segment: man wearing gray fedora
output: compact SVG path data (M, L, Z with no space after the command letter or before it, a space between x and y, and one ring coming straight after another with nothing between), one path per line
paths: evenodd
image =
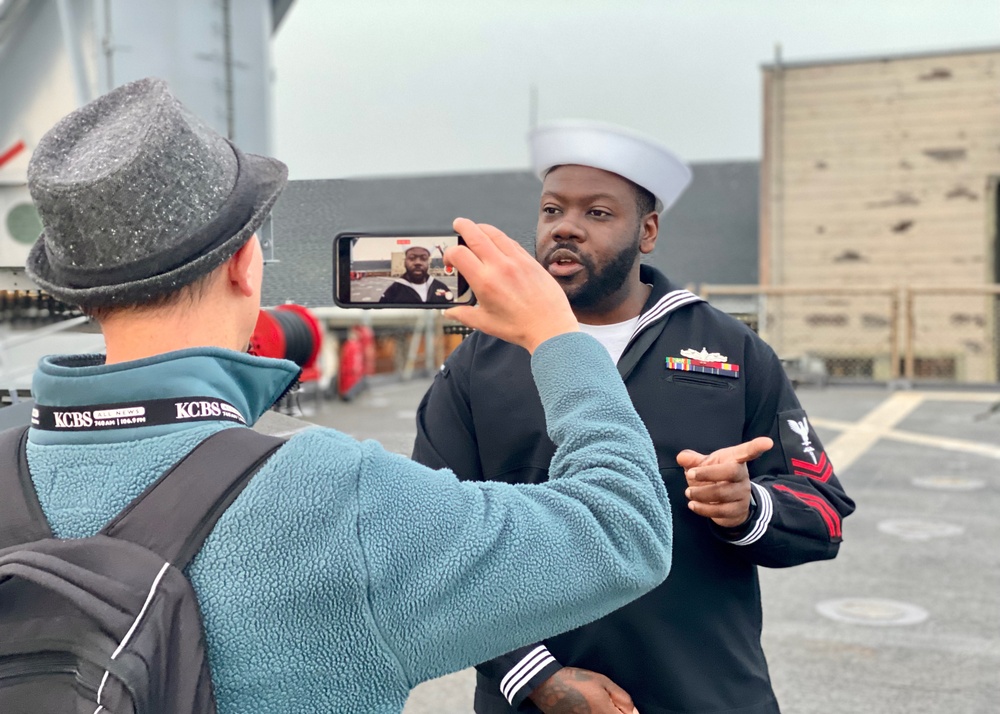
M266 462L224 513L187 570L201 611L215 696L220 714L260 712L388 712L401 710L411 686L601 617L661 583L670 567L670 505L658 473L654 449L605 350L581 332L562 289L529 254L495 228L456 218L455 227L468 245L449 249L445 258L467 276L480 305L451 308L449 316L526 349L556 452L549 470L550 483L534 486L462 483L449 471L435 471L333 430L314 427L295 434ZM243 153L188 111L160 80L146 79L120 87L67 116L44 136L30 161L28 183L44 229L27 262L27 272L44 290L95 317L105 337L106 355L54 355L41 360L32 385L37 409L26 447L31 483L56 538L90 537L205 438L223 429L245 429L291 388L299 370L293 363L245 353L260 309L263 255L255 233L286 184L286 166L273 159ZM98 421L88 416L124 409L143 418Z

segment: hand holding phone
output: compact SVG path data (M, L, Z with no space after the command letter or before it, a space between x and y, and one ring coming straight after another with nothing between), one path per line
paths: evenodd
M464 245L455 245L445 250L445 263L454 266L462 274L477 297L477 305L452 307L444 315L464 324L525 348L530 352L547 339L566 332L578 331L579 326L563 290L549 273L521 246L498 229L487 224L478 224L464 218L454 220L453 228L464 240Z

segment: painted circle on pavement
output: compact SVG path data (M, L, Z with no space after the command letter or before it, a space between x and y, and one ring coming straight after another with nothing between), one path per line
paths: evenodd
M980 479L958 476L941 475L937 476L919 477L912 479L912 483L919 487L932 490L955 491L972 491L981 489L985 486L985 482Z
M822 615L835 621L852 624L875 626L901 626L918 624L925 621L929 615L927 611L916 605L892 600L875 598L845 598L823 601L816 605L817 611Z
M922 541L964 534L964 527L954 524L932 521L927 521L915 519L891 519L880 522L877 527L879 531L909 541Z

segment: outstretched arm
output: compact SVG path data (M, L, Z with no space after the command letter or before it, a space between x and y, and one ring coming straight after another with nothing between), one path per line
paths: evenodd
M593 339L580 333L562 289L524 249L495 229L460 220L455 225L468 245L449 248L445 258L463 272L479 298L479 306L451 308L449 316L521 346L531 353L531 370L545 414L547 431L556 448L549 470L550 482L538 486L459 482L451 472L434 472L371 445L360 479L358 529L372 621L407 685L480 662L531 641L577 627L622 606L661 583L669 568L671 536L669 505L652 444L606 351ZM450 437L469 436L468 423L427 451L432 461ZM456 422L463 423L466 413L456 408ZM464 459L461 468L475 468L472 459Z
M461 482L449 471L432 471L371 445L358 489L362 502L358 525L373 621L398 660L408 685L483 661L530 642L578 627L617 609L661 583L670 565L669 505L651 442L606 351L588 335L574 334L551 339L537 348L531 364L556 452L550 466L550 482L537 485Z

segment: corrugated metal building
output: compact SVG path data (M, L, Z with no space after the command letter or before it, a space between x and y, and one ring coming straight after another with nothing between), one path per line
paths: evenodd
M997 242L997 186L1000 175L1000 48L852 60L768 65L763 69L765 146L762 166L760 277L764 287L809 286L815 293L781 297L775 291L768 299L766 336L781 354L810 354L825 359L832 372L889 378L898 374L980 381L997 380L996 297L985 290L946 294L932 293L926 288L948 286L972 288L1000 282ZM890 291L897 291L897 312Z

